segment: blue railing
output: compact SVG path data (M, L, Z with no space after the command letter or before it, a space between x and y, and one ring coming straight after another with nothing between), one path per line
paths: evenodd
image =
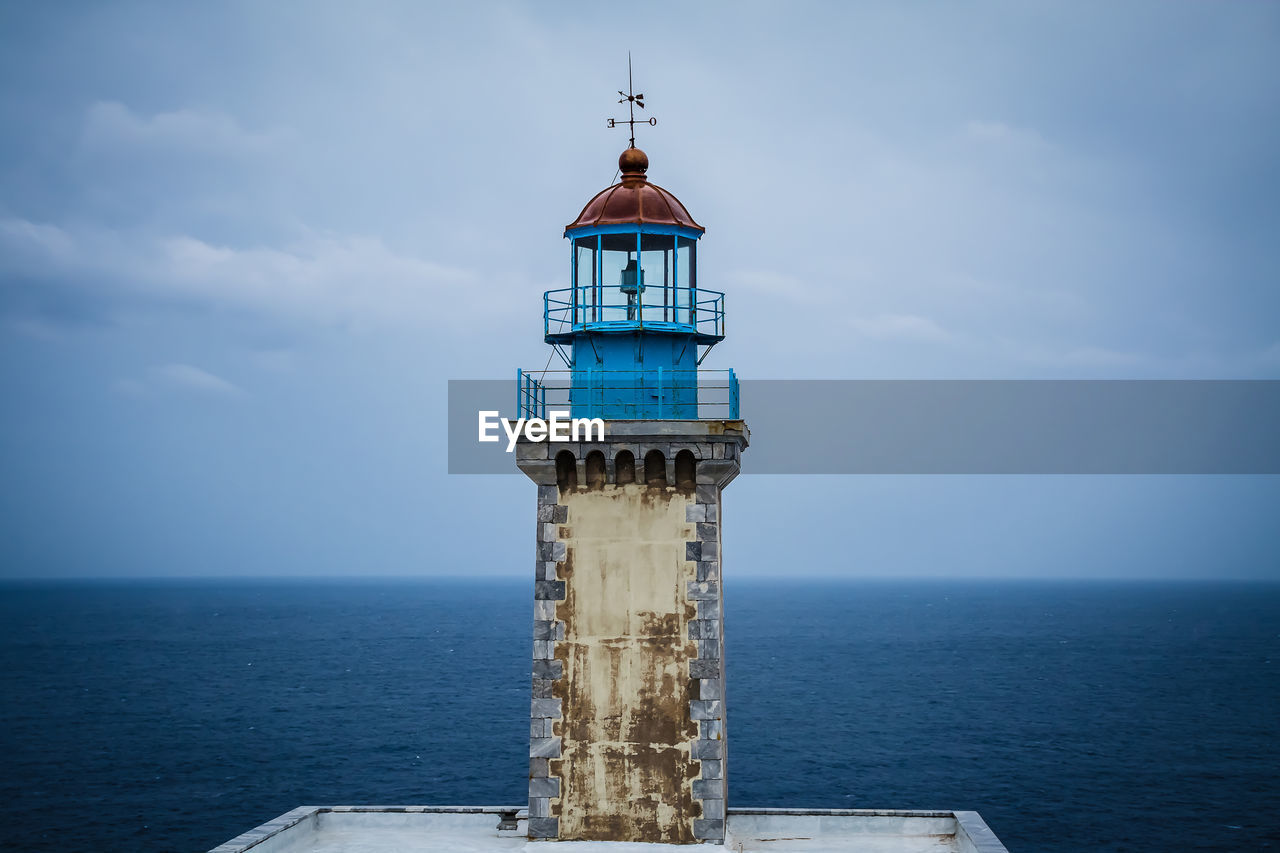
M597 370L517 371L517 418L547 417L548 411L568 411L572 417L583 417L626 420L737 420L740 416L740 397L737 377L733 370L670 370L658 368L629 370Z
M517 373L517 417L536 417L546 419L546 388L531 374L518 368Z
M654 285L646 287L596 286L586 285L544 292L544 335L553 335L592 330L643 329L677 331L719 338L724 336L724 293L701 288Z

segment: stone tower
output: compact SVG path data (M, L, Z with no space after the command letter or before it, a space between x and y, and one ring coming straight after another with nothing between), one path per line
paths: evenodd
M571 287L544 294L544 335L569 365L559 378L518 373L519 416L544 418L550 410L604 420L603 440L547 443L520 438L517 464L537 485L537 532L528 835L540 839L689 843L721 841L724 837L727 767L721 561L722 490L738 473L750 433L739 418L737 382L733 372L698 369L709 348L723 339L723 294L697 286L697 243L704 231L673 194L647 181L648 157L632 146L619 159L622 181L597 194L565 232L572 244Z

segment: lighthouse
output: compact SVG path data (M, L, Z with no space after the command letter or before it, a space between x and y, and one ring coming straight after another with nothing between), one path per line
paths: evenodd
M723 618L722 490L737 476L750 433L740 418L737 379L733 371L700 368L710 349L724 339L724 294L701 285L697 248L705 230L676 196L648 179L649 159L632 141L617 161L621 180L594 195L564 231L571 249L567 286L543 294L544 339L563 358L564 371L516 374L519 417L545 417L550 410L604 420L604 438L563 444L519 440L516 463L537 485L528 833L534 839L691 843L724 841L728 761Z

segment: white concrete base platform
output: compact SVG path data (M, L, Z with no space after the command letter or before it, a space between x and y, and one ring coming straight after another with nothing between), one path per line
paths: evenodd
M729 809L725 845L678 845L614 842L529 841L526 837L526 809L512 807L356 806L299 807L216 848L209 853L495 853L502 850L529 853L686 853L696 849L778 853L1009 853L976 812L857 810Z

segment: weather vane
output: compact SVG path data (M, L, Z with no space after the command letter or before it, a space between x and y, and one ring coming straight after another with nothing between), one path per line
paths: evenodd
M634 112L636 106L643 110L645 106L643 93L635 94L632 80L631 55L628 51L628 92L619 91L620 99L618 103L629 103L629 120L608 118L608 127L613 128L621 124L629 125L630 130L630 147L635 149L635 127L637 123ZM646 123L652 126L656 126L657 122L656 118L652 117L647 120L642 119L638 122L642 124Z

